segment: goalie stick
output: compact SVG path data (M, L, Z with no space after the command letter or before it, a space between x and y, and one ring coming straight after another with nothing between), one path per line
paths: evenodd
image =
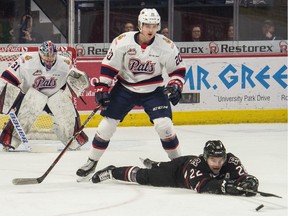
M22 143L25 147L26 150L30 152L32 151L31 145L30 147L28 143L29 142L27 137L23 129L22 128L20 123L15 113L11 111L9 114L9 117L14 127L17 132L17 133L20 138Z
M15 185L19 185L36 184L40 184L47 176L54 167L58 162L71 144L76 137L82 132L84 128L92 118L99 109L100 109L101 105L98 105L92 112L88 117L84 123L83 123L79 129L70 140L68 143L58 156L46 171L43 175L37 178L16 178L12 180L12 183Z
M268 193L259 191L255 191L247 189L245 189L241 187L236 187L237 190L251 193L257 194L257 193L264 197L274 197L281 198L283 197L270 193Z

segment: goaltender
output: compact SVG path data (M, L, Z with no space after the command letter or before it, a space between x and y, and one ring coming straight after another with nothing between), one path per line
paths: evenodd
M61 142L66 146L70 139L80 126L80 120L79 115L71 100L72 96L79 97L84 90L89 86L89 80L86 74L73 67L71 59L57 53L56 45L50 41L45 41L40 46L38 52L29 52L23 54L4 71L0 77L0 114L7 114L12 112L16 114L23 131L27 134L36 119L43 111L49 114L53 121L53 131ZM6 151L15 149L22 143L11 121L9 121L5 126L0 136L0 142ZM69 149L75 149L87 142L88 138L83 131L71 145Z

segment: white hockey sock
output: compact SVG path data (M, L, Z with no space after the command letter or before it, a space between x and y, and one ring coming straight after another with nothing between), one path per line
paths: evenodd
M89 155L89 158L95 161L98 161L101 157L105 151L107 149L100 150L102 149L97 149L93 147L91 147Z
M181 155L180 147L178 145L175 149L169 150L165 149L165 150L168 155L168 156L171 160L175 158L182 156Z

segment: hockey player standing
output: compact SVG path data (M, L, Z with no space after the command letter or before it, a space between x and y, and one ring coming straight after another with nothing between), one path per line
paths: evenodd
M220 140L210 140L206 142L204 149L203 154L199 156L183 156L168 162L156 162L146 159L143 161L147 169L142 169L136 166L117 167L111 165L95 173L92 178L92 183L97 183L109 179L114 179L131 182L136 182L143 185L149 185L163 187L185 188L194 190L200 193L208 193L221 194L238 195L255 196L259 185L258 179L254 176L248 174L240 160L240 159L231 153L226 153L226 150L223 144Z
M141 10L138 19L138 25L139 31L127 32L119 36L114 39L107 54L102 63L99 82L95 84L96 92L96 102L106 108L101 113L104 117L97 128L96 132L89 155L88 161L81 168L77 170L77 175L81 177L87 177L94 172L98 161L108 146L110 139L115 131L117 126L134 106L142 106L152 122L160 138L163 147L170 159L172 159L180 156L179 142L173 126L171 106L169 100L174 106L179 102L181 95L186 69L183 61L175 44L165 36L155 33L161 29L160 23L161 23L160 17L156 9L145 9ZM169 95L165 94L162 73L163 68L165 68L170 79L166 87L170 91ZM109 91L112 81L117 76L117 81L114 87Z
M78 96L89 86L89 80L87 76L84 72L80 71L73 67L71 59L58 54L56 47L51 41L46 41L41 44L38 52L24 53L4 71L0 77L0 113L8 114L12 110L16 110L15 113L24 132L28 133L37 117L44 111L51 115L54 122L53 129L59 140L66 144L68 143L70 139L80 126L80 120L79 115L72 102L71 95ZM0 136L0 142L4 147L5 150L11 150L15 149L20 145L21 141L11 121L9 121L4 128ZM87 142L88 138L83 131L77 138L77 141L73 141L70 148L75 149Z

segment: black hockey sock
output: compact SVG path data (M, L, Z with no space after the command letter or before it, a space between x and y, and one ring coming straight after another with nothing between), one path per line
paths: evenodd
M136 182L136 174L139 169L139 167L133 166L130 166L126 167L119 167L112 170L112 175L115 179L125 181L132 182Z

